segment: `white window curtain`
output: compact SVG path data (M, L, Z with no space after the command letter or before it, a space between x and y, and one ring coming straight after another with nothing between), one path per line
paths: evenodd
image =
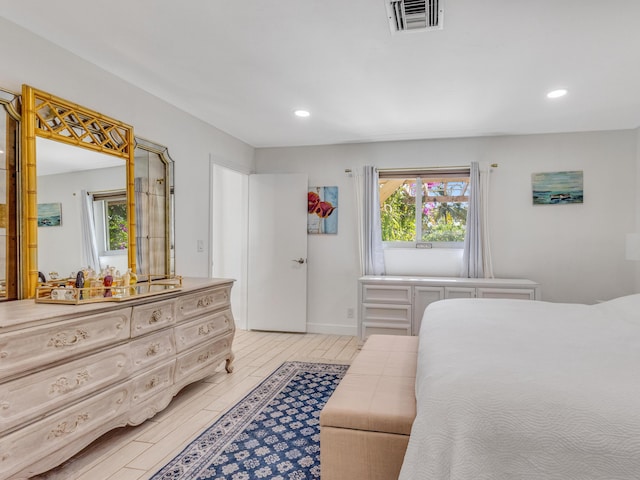
M482 245L482 230L480 192L480 172L478 162L472 162L470 170L470 180L469 184L470 188L469 203L467 214L465 239L464 244L463 261L461 277L474 278L480 278L484 276L484 271Z
M384 257L381 230L378 171L374 166L364 166L362 177L356 170L354 176L358 221L358 226L361 274L368 275L385 275Z
M99 257L97 245L95 224L93 206L93 196L85 190L81 190L81 201L82 241L82 264L88 266L96 272L100 271Z
M490 187L491 167L486 170L480 170L480 195L481 217L482 256L483 262L483 270L485 278L494 278L492 262L489 221L490 216L489 205L489 195Z

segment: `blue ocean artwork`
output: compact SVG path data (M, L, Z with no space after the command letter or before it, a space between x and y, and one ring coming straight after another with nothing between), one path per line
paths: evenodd
M563 172L532 173L532 192L534 205L543 205L566 204L583 203L583 171L567 171Z
M42 204L38 204L37 207L38 214L37 221L38 227L59 226L61 225L61 203L44 203Z

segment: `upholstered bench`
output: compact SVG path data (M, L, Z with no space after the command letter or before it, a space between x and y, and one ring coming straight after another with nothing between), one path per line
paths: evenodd
M412 425L416 414L415 383L418 337L385 335L371 335L365 343L322 411L320 417L321 480L384 480L397 479L404 457Z

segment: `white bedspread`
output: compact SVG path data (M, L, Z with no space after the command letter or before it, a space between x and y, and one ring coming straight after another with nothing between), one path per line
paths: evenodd
M416 384L417 411L400 480L542 480L621 480L640 479L640 295L633 295L591 306L515 300L467 299L436 302L428 307L422 324Z

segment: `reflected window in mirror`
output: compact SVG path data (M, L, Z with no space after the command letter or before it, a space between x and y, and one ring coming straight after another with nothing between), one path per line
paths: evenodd
M18 117L18 97L11 93L0 90L0 301L18 299L18 286L17 211L17 166L19 126Z
M127 249L129 240L126 190L115 190L117 191L93 192L90 195L93 200L93 222L100 261L100 266L103 270L107 266L113 266L122 272L126 271Z

